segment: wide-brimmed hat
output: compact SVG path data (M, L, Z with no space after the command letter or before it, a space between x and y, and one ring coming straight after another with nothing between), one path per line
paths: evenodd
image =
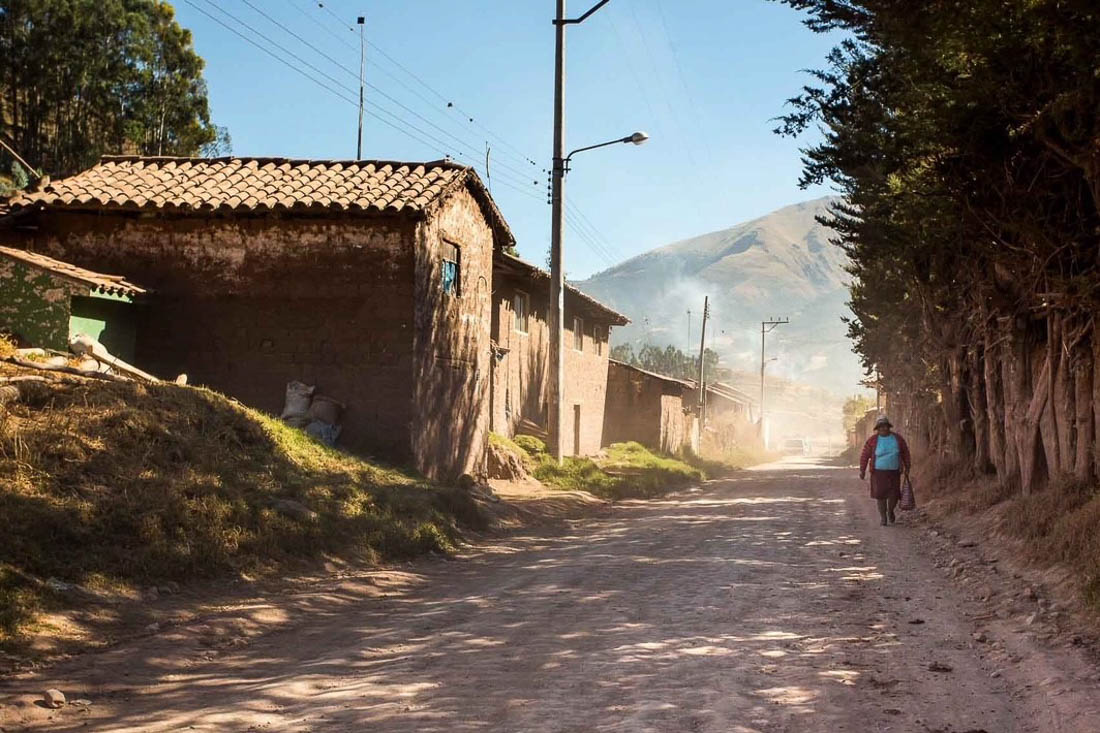
M887 416L883 415L878 418L875 423L875 427L876 429L885 425L892 428L893 426Z

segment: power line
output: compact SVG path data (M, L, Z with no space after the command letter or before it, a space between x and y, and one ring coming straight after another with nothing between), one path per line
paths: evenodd
M336 89L317 78L245 35L199 6L192 0L184 0L196 10L281 63L287 66L309 80L357 108L358 101L346 96ZM368 109L365 113L379 121L429 148L437 148L434 144L426 141L404 127L395 124Z
M509 142L482 124L470 113L460 107L429 84L421 77L400 62L375 43L368 41L368 46L403 72L442 102L448 109L452 109L460 114L470 123L476 126L486 134L502 145L508 148L525 162L533 166L538 166L535 161ZM345 25L345 21L333 11L321 2L316 2L317 6L333 18L342 27L354 32L350 25Z
M566 201L567 205L577 217L604 246L608 252L618 259L623 258L618 249L583 212L575 203L574 201L567 196Z

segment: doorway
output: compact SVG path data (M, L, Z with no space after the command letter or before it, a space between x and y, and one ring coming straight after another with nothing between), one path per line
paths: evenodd
M581 405L574 405L573 426L573 444L573 455L579 457L581 454Z

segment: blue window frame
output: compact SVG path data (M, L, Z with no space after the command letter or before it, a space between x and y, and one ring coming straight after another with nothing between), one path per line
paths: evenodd
M442 252L441 275L441 285L444 293L457 296L461 294L460 289L461 285L460 280L461 276L460 263L460 249L452 243L444 241L441 246Z

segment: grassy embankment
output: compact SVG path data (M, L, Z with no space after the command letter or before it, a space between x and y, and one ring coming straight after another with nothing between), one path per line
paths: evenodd
M1066 480L1056 481L1042 491L1025 496L1018 491L1001 485L991 477L975 477L969 468L947 463L928 468L916 480L919 499L936 499L933 508L936 513L970 516L985 515L995 531L1017 544L1021 558L1038 567L1062 566L1071 570L1078 580L1081 599L1092 612L1100 614L1100 485Z
M478 508L464 492L435 486L410 473L373 463L332 450L274 419L207 390L188 387L118 383L61 377L47 384L32 385L19 400L0 408L0 513L5 537L0 544L0 643L13 641L42 610L71 602L69 595L50 590L49 578L91 589L124 591L145 585L243 572L264 573L325 555L362 560L406 558L427 552L449 550L461 526L479 526ZM297 501L313 513L287 514L276 506L281 499ZM0 363L0 376L27 372Z
M680 458L656 454L637 442L616 443L608 447L603 455L593 458L566 458L560 466L548 453L546 445L538 438L520 435L512 441L494 434L492 439L521 455L529 471L539 480L553 487L570 490L584 490L606 499L649 498L711 478L717 477L753 463L757 457L748 455L728 456L720 460L688 456Z

